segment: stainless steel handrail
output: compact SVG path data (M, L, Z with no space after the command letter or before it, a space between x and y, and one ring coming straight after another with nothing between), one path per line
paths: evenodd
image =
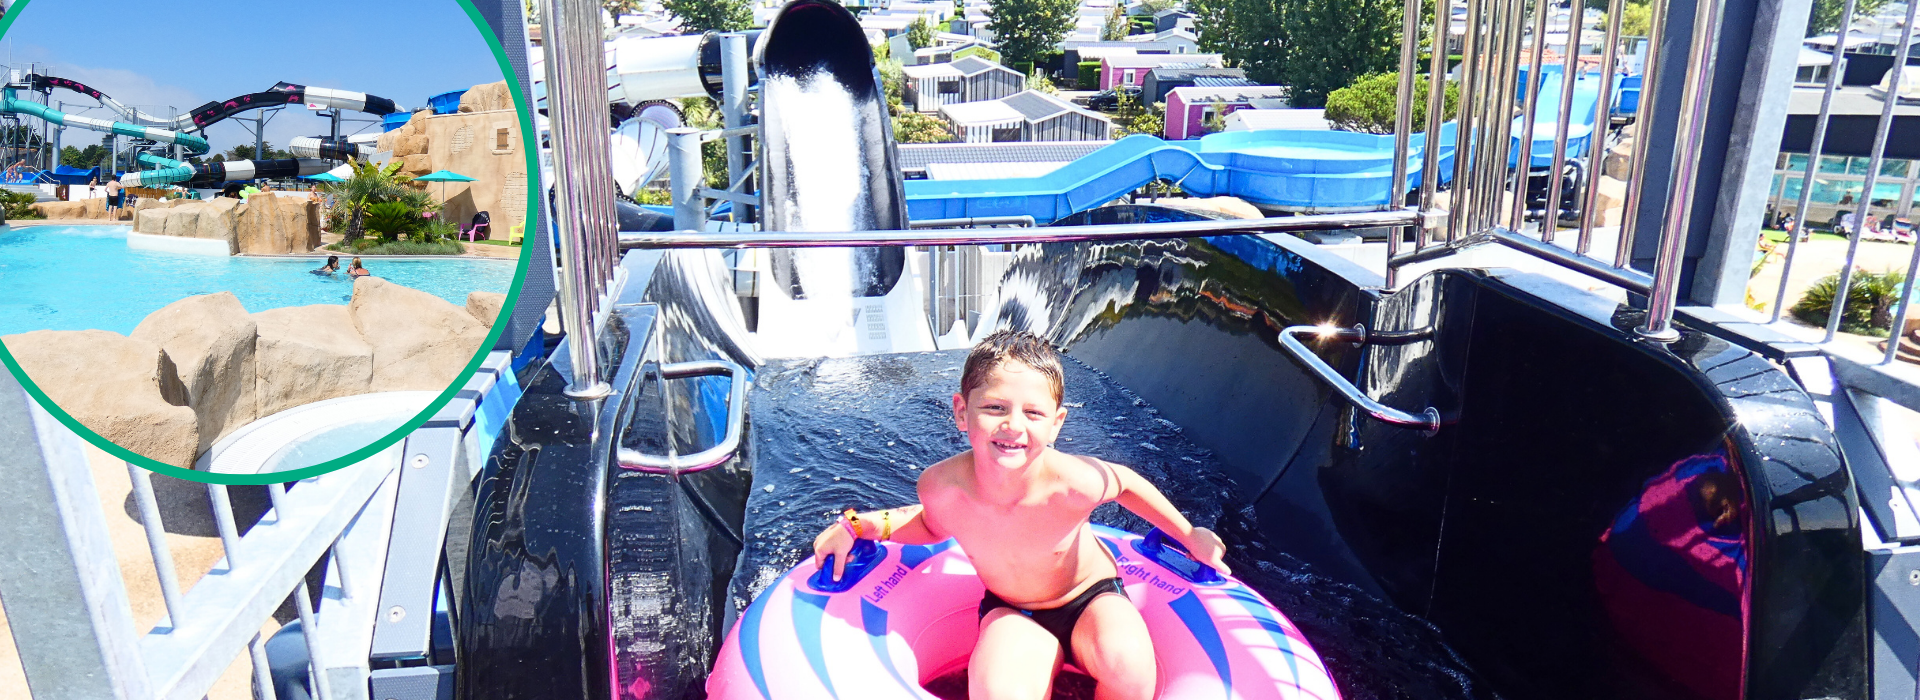
M598 4L584 0L542 0L539 7L547 21L545 76L549 92L554 180L552 205L548 207L560 240L557 294L564 328L570 337L582 339L594 337L594 318L617 252L611 238L618 227L611 196L603 185L612 181L603 83L604 63ZM569 343L572 373L566 394L582 399L603 397L612 390L600 375L594 342Z
M731 377L727 429L721 441L708 449L688 455L669 454L665 456L653 455L623 447L618 450L617 458L619 466L626 469L651 473L682 474L703 471L727 462L739 451L746 415L746 397L747 371L737 363L723 360L702 360L659 365L659 375L662 380L724 375Z
M1423 429L1429 436L1439 430L1442 418L1436 408L1430 406L1417 414L1386 406L1369 397L1297 339L1297 335L1310 334L1325 339L1365 344L1368 332L1363 324L1347 328L1324 326L1293 326L1282 330L1278 337L1283 346L1310 371L1348 402L1374 419L1393 426Z
M1145 240L1201 236L1408 227L1420 222L1420 214L1411 208L1394 211L1228 220L1134 224L1117 224L1025 229L959 229L826 232L794 232L774 231L621 233L621 249L901 246Z
M1642 338L1663 341L1677 340L1682 335L1670 326L1677 302L1682 251L1694 216L1694 196L1699 177L1699 155L1703 144L1719 35L1719 18L1724 0L1697 0L1688 59L1684 70L1679 119L1676 128L1679 135L1673 154L1673 179L1666 210L1664 231L1659 243L1646 319L1634 332Z

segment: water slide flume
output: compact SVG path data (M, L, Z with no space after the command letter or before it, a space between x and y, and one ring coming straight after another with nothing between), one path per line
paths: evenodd
M1030 215L1043 224L1103 205L1157 180L1169 181L1195 196L1236 196L1260 206L1302 212L1329 213L1377 208L1388 203L1393 156L1392 136L1340 131L1264 130L1215 133L1194 141L1167 141L1151 135L1131 135L1040 177L983 180L908 180L905 189L909 214L914 220ZM1420 186L1426 136L1413 134L1409 156L1409 186ZM1454 123L1442 126L1440 174L1443 182L1451 179Z
M160 167L156 170L127 173L119 177L122 184L132 187L190 183L215 183L263 178L272 179L317 175L336 167L333 161L315 158L256 160L243 160L192 164L143 153L139 155L139 161Z
M67 114L38 103L18 98L15 88L7 88L0 92L0 112L30 115L42 119L52 124L80 128L134 138L148 139L160 143L179 145L185 148L189 156L202 155L209 150L208 142L203 138L173 130Z
M77 81L34 73L25 78L30 89L47 93L56 88L69 90L95 98L105 107L133 123L179 130L190 129L202 130L208 126L246 110L289 104L308 104L330 109L344 109L379 115L407 111L389 99L358 92L305 86L282 81L265 91L239 96L226 100L208 102L184 115L176 117L159 117L142 112Z

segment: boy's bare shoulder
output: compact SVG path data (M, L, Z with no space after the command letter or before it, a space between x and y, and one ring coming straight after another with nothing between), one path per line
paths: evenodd
M970 453L964 452L931 465L923 471L917 481L917 487L924 500L928 495L948 492L960 486L959 479L964 476L962 466Z
M1074 493L1099 503L1117 497L1120 492L1118 466L1091 456L1072 454L1054 450L1049 453L1050 466L1059 479Z

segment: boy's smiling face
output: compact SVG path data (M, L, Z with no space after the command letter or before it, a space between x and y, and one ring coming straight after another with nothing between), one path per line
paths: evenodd
M1008 469L1020 469L1032 464L1053 444L1066 416L1066 411L1055 396L1053 383L1047 376L1016 360L1006 360L992 370L985 381L966 395L953 395L954 416L958 427L967 433L976 465L992 464Z

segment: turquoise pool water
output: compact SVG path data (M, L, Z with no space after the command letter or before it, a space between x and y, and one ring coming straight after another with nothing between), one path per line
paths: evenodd
M128 249L126 226L31 226L0 233L0 335L39 330L103 329L127 335L149 314L184 297L226 291L234 293L249 312L315 304L346 304L351 298L352 282L346 275L321 276L308 273L320 263L307 259L206 256ZM462 305L471 291L507 292L517 266L514 261L466 258L394 260L374 258L365 263L374 275Z

